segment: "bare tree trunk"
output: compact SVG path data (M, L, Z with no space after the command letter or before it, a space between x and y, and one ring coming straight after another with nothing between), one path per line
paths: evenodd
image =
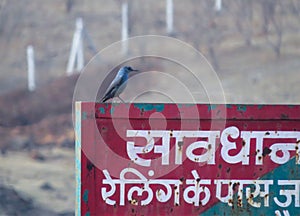
M297 16L300 16L300 1L298 0L290 0L289 6L292 13Z
M266 35L267 34L269 30L270 20L272 20L272 18L274 18L275 11L275 7L277 3L277 0L263 0L265 1L261 1L262 10L263 18L263 31Z
M247 25L245 33L245 37L246 45L250 46L251 44L252 46L252 38L253 30L252 26L253 16L253 2L252 0L248 0L247 2L246 0L245 10L246 8L246 21Z
M76 0L66 0L66 12L69 13L70 13L74 5L75 1Z
M132 33L132 29L133 25L132 24L134 20L134 18L132 14L133 14L133 5L132 0L127 0L128 6L128 34L131 35Z
M208 53L212 64L215 70L220 70L219 63L216 53L216 45L219 44L222 38L221 31L220 33L217 24L217 23L213 18L210 20L209 29L209 37L207 42L208 48Z
M269 41L269 42L273 48L274 51L277 57L278 58L279 58L281 54L282 38L282 34L283 34L282 30L282 26L274 21L274 24L276 36L275 42L273 42L273 43Z
M271 46L277 57L278 58L279 58L281 54L282 40L283 30L283 26L281 20L281 14L275 14L276 12L276 7L278 4L278 0L264 0L266 1L262 1L262 10L264 23L263 24L263 32L265 33L267 42ZM270 29L273 25L274 29L274 35L275 39L271 39L272 33L271 31L270 33Z
M211 44L210 44L208 48L208 52L211 60L212 62L212 66L213 66L215 70L219 70L219 65L218 60L216 55L214 46Z
M244 38L246 46L251 46L252 44L252 40L253 28L252 24L253 18L253 0L248 0L246 1L242 0L238 0L234 3L237 5L236 12L234 12L234 17L237 29Z

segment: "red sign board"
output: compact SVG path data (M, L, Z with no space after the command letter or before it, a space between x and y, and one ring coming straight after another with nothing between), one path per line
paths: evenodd
M253 105L157 104L101 104L78 102L76 106L76 158L77 180L77 215L255 215L300 215L300 160L299 156L300 130L300 106L276 105Z

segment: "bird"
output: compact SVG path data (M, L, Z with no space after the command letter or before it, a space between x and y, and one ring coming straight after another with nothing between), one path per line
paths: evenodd
M102 103L112 98L117 97L123 102L124 102L120 97L119 95L123 92L127 84L128 76L129 73L135 71L140 71L132 68L133 67L127 66L123 66L125 67L120 68L116 76L111 83L107 89L104 95L101 100Z

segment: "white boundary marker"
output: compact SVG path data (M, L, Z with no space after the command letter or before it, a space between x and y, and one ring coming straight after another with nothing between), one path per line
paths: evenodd
M30 91L34 91L36 88L35 70L34 50L32 45L28 45L30 46L27 46L27 64L28 68L27 69L28 75L27 73L28 81L28 90Z
M222 0L215 0L215 10L217 11L221 11L222 9Z
M126 55L128 52L128 33L129 35L128 30L128 2L123 2L122 5L122 51L123 55Z
M67 75L70 75L74 73L75 67L75 63L77 63L76 68L77 71L81 71L83 69L84 65L83 43L83 36L82 38L83 32L83 22L82 18L77 18L76 21L76 29L73 36L73 40L71 49L68 62L67 69Z
M173 26L174 22L173 19L174 15L173 17L174 10L172 9L174 8L173 4L173 0L166 0L166 30L168 34L174 33L172 32L174 31Z

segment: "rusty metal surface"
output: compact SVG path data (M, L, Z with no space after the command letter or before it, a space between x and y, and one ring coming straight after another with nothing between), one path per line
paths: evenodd
M299 170L300 116L300 105L213 105L199 104L195 105L181 104L109 104L77 103L76 120L77 147L76 162L78 172L77 179L77 215L257 215L300 215L300 174Z

